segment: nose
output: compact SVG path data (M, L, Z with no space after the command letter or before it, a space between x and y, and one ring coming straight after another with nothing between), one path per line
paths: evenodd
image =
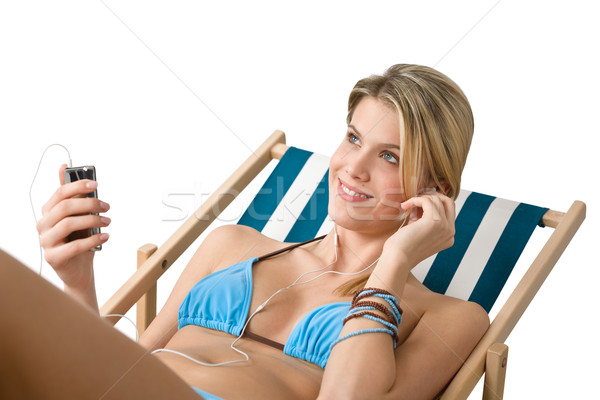
M364 182L369 180L370 176L368 170L368 161L366 155L359 151L355 151L348 154L346 157L347 158L345 171L350 177L356 181L360 181Z

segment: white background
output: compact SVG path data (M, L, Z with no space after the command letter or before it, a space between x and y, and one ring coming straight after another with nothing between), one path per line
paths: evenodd
M96 277L101 304L134 272L136 248L146 242L163 243L185 217L276 129L285 130L288 143L330 155L344 135L347 94L358 79L398 62L432 65L455 80L469 97L475 114L476 132L462 183L465 188L565 211L576 198L588 203L588 218L506 343L511 346L505 398L589 398L597 386L598 278L598 192L597 118L599 106L598 14L590 1L531 2L503 1L347 2L331 5L308 1L285 6L280 2L234 2L209 5L198 2L108 1L0 2L0 169L2 176L0 246L36 270L39 264L37 237L27 193L43 150L51 143L62 143L70 149L74 165L92 164L97 166L100 197L111 204L111 238L96 259ZM68 157L58 146L47 152L32 192L37 213L58 184L57 169ZM178 273L190 256L189 251L165 276L158 292L162 303ZM42 275L56 283L52 270L45 264ZM120 328L131 336L133 328L120 324Z

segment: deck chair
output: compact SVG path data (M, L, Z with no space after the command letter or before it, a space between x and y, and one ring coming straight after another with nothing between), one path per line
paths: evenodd
M489 312L536 226L551 227L555 230L492 322L488 330L441 396L442 399L466 399L485 372L483 399L502 399L508 349L504 342L577 230L585 217L585 204L576 200L566 213L463 190L456 201L457 212L455 242L453 246L425 260L413 269L414 275L433 291L476 302ZM291 242L300 242L327 232L333 227L327 216L328 188L328 158L308 151L286 146L284 133L276 130L245 163L159 248L154 245L145 245L138 250L138 270L107 302L101 309L101 314L125 314L137 301L137 321L139 330L145 329L156 315L156 281L199 235L216 219L215 210L224 210L233 199L230 193L240 193L257 174L273 159L280 160L237 223L254 228L275 239Z

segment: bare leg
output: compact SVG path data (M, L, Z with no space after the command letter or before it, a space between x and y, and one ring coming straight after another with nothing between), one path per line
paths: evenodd
M71 298L0 249L0 398L62 399L66 398L89 399L143 398L148 399L196 399L201 398L186 383L148 351L119 332L88 309Z

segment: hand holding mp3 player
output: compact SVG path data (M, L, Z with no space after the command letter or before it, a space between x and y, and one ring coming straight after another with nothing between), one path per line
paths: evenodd
M64 172L64 182L65 184L84 179L96 181L96 171L94 166L84 166L80 167L65 168ZM100 228L92 228L73 232L68 236L67 240L70 241L91 236L100 233ZM86 197L94 198L98 198L97 189L92 192L87 194ZM102 249L102 245L92 248L93 251L98 251ZM98 213L94 213L94 215L98 215Z

